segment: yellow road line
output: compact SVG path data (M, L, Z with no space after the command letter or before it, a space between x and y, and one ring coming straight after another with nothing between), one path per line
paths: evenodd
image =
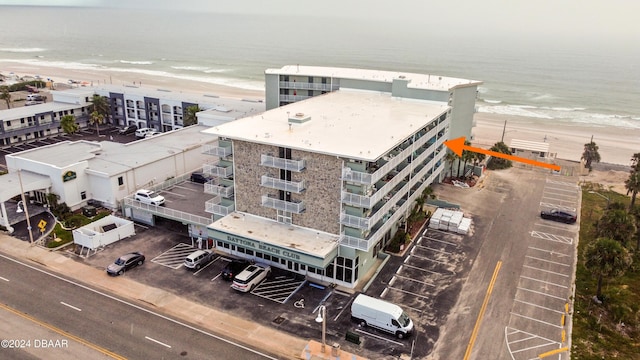
M112 352L99 346L89 342L81 338L71 334L65 331L54 326L41 321L33 317L3 304L0 304L0 308L4 309L21 317L35 323L59 334L82 344L92 349L118 360L126 360L127 358Z
M470 358L472 349L478 334L479 328L482 321L483 316L486 310L487 305L500 269L503 262L498 261L494 270L492 278L489 285L481 308L476 322L468 345L464 356L464 360L468 360Z
M549 351L538 355L538 358L542 359L542 358L550 356L556 354L566 351L568 351L568 347L565 347L561 348Z

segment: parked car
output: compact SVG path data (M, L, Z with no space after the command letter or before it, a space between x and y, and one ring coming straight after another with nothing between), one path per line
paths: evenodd
M249 266L235 277L231 286L234 289L243 292L250 292L271 273L271 267L267 265L261 265L253 264Z
M556 209L553 209L548 211L541 211L541 217L544 219L567 223L568 224L575 223L577 219L576 214L571 213L567 211L564 211Z
M136 138L144 138L148 132L156 131L156 130L149 128L140 128L136 130L135 133Z
M211 179L204 174L199 172L195 172L191 174L190 179L191 182L199 183L203 184L211 180Z
M184 266L189 269L195 269L197 270L211 262L215 258L215 254L211 251L207 250L197 250L186 257L184 261Z
M225 280L229 281L233 281L236 275L240 273L244 270L250 265L249 261L241 259L235 259L228 262L221 272L221 277Z
M141 202L146 204L159 206L165 204L165 198L151 190L142 189L135 192L134 199Z
M121 256L112 264L108 265L106 270L108 274L113 276L120 275L129 270L135 267L143 264L145 260L145 256L139 252L133 252Z
M153 136L161 134L161 132L154 130L147 132L144 136L144 138L149 138Z
M351 318L356 321L362 326L368 326L382 330L395 335L401 339L405 338L412 334L413 330L413 322L400 306L375 298L367 296L363 294L359 294L354 300L351 306Z
M127 135L136 133L137 127L136 125L129 125L119 130L118 133L122 135Z

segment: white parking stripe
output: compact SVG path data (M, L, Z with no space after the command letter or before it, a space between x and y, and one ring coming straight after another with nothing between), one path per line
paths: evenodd
M560 314L564 314L564 311L561 311L553 309L539 305L524 301L523 300L515 299L516 302L519 302L527 305L546 310Z
M427 237L424 238L430 241L438 242L453 246L457 247L458 245L458 244L441 240L433 238Z
M534 290L521 287L517 287L517 289L534 293L545 296L553 298L564 301L566 301L566 298L562 297L554 296L556 295L551 295L547 293Z
M549 183L557 184L571 187L578 188L578 185L574 183L564 182L560 181L552 180L547 179L546 182Z
M450 252L444 251L444 250L427 247L428 246L417 245L414 249L418 248L419 249L425 249L429 251L437 252L446 254L451 255L453 254Z
M570 255L561 253L556 251L538 248L536 247L530 246L527 248L534 250L548 253L552 256L570 257Z
M552 271L539 268L527 265L523 265L523 267L533 269L539 271L540 271L557 275L565 277L569 277L569 275L567 275L559 273Z
M569 287L562 285L551 282L546 281L530 277L522 276L520 277L522 278L533 281L540 282L546 284L564 288L566 289Z
M557 208L562 210L566 210L575 212L576 210L576 208L574 207L564 206L557 204L552 203L540 202L540 206L542 207L553 208Z
M402 279L408 280L409 281L426 285L434 287L436 286L435 284L427 282L417 280L412 278L399 275L396 275L392 278L395 279L396 277L396 276ZM390 283L389 285L394 285Z
M446 274L439 272L414 266L407 264L406 263L406 259L405 262L403 265L404 266L409 267L413 269L419 270L427 272L434 274L438 274L447 276L451 276L450 274ZM448 271L449 273L453 273L454 272Z
M536 260L541 261L558 265L568 267L570 267L570 265L545 259L535 257L527 255L524 257Z
M563 327L556 324L551 323L541 320L537 319L517 313L511 312L510 314L515 316L520 317L533 321L545 324L551 326L555 328L562 329Z

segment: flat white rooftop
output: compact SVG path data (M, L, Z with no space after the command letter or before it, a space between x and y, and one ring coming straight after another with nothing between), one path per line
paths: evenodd
M388 93L347 89L336 91L270 110L261 114L248 117L210 128L206 132L228 138L354 159L366 161L374 161L383 156L425 125L447 111L449 107L446 103L393 97ZM289 124L289 118L310 118L306 122L299 124Z
M530 141L526 140L512 139L510 146L512 148L530 151L534 151L548 153L549 151L550 144L545 142L540 142Z
M10 121L30 117L38 114L55 113L57 112L75 109L79 107L79 105L57 102L48 102L50 103L45 103L28 106L20 106L0 111L0 121Z
M335 249L339 246L339 236L326 233L311 229L288 224L279 223L273 220L245 213L234 212L210 224L208 228L267 243L284 248L287 248L319 258L325 258Z
M395 79L400 79L409 80L408 88L414 88L440 90L448 90L456 87L482 84L481 81L456 78L442 76L429 74L423 74L403 72L348 68L308 66L294 65L286 65L279 69L267 69L264 74L273 74L290 75L327 77L385 82L391 82Z
M88 170L108 175L114 175L173 155L194 148L199 148L205 144L210 143L216 140L213 135L201 132L208 127L196 125L168 132L125 144L108 141L97 142L85 141L66 141L16 153L6 156L26 159L60 168L63 168L82 161L89 161Z

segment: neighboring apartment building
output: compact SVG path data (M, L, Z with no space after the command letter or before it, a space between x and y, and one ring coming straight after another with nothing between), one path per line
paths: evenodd
M438 181L444 170L445 142L454 128L468 137L471 129L478 81L447 79L448 84L412 83L413 79L427 79L428 75L402 74L353 69L294 67L266 71L267 112L215 127L206 131L219 137L218 145L211 146L207 152L218 157L216 161L205 165L204 170L216 178L204 188L215 197L208 202L206 210L214 214L216 221L209 226L209 236L215 240L218 250L234 255L250 258L305 275L309 278L354 288L374 266L376 257L406 219L416 198L434 181ZM290 72L304 70L305 77L292 78ZM306 89L304 96L291 88ZM340 78L316 74L342 74Z
M139 128L149 127L162 132L183 128L184 113L189 106L197 105L203 111L197 114L199 123L210 126L216 125L258 112L264 111L264 104L261 99L236 99L222 98L211 95L179 92L130 86L103 85L92 87L80 87L52 92L53 102L14 108L0 111L0 147L13 145L62 134L60 123L61 118L66 115L74 115L80 128L87 128L93 95L97 94L108 98L112 113L107 123L119 127L135 125Z

